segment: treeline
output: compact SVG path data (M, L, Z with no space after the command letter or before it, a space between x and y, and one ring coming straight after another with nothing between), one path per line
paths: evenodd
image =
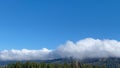
M43 63L29 62L22 63L20 62L16 62L16 63L5 65L7 66L1 66L0 68L106 68L105 65L98 65L86 64L82 64L79 62L65 63L45 63L41 62Z

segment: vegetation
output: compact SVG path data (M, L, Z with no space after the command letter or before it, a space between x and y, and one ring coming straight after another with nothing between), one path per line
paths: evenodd
M120 68L120 58L114 58L110 57L112 58L94 58L90 59L92 58L89 59L89 58L81 60L74 59L70 58L67 58L63 59L65 58L60 59L46 60L44 61L40 60L26 61L28 62L24 61L19 61L21 62L13 61L0 61L1 66L0 67L1 68Z
M5 65L7 66L1 66L0 68L106 68L105 65L100 65L86 64L82 64L79 62L65 63L45 63L41 62L43 63L29 62L22 63L20 62L16 62L16 63Z

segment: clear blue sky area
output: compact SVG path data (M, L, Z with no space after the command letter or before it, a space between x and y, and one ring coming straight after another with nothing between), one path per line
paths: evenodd
M44 47L51 49L55 49L57 47L61 44L63 44L68 40L76 41L82 39L90 37L94 38L105 39L113 39L120 40L120 1L118 0L0 0L0 50L7 49L20 49L24 48L31 49L40 49Z

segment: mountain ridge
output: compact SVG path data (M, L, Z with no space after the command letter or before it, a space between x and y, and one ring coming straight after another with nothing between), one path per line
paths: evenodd
M102 64L113 63L120 64L120 58L112 57L108 57L110 58L89 58L81 59L67 58L63 58L48 60L22 60L20 61L16 60L2 61L1 59L0 64L1 65L5 65L13 63L20 62L24 63L28 61L32 62L36 62L41 63L39 62L52 63L63 63L68 62L66 63L71 63L75 61L82 63L91 64Z

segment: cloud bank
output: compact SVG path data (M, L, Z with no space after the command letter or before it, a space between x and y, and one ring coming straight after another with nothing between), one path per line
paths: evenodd
M45 59L49 57L47 55L52 51L47 49L48 48L44 48L40 50L30 50L26 49L18 50L13 49L11 50L6 50L0 51L0 60L4 61L7 60L41 60L39 59L43 60L47 60Z
M59 46L54 50L50 50L46 48L45 48L38 50L30 50L26 49L18 50L13 49L11 50L6 50L0 51L0 60L43 60L54 59L68 57L72 57L80 59L87 58L93 58L108 57L120 57L120 41L114 40L105 39L103 40L90 38L86 38L81 40L80 40L76 42L68 41L64 44Z

